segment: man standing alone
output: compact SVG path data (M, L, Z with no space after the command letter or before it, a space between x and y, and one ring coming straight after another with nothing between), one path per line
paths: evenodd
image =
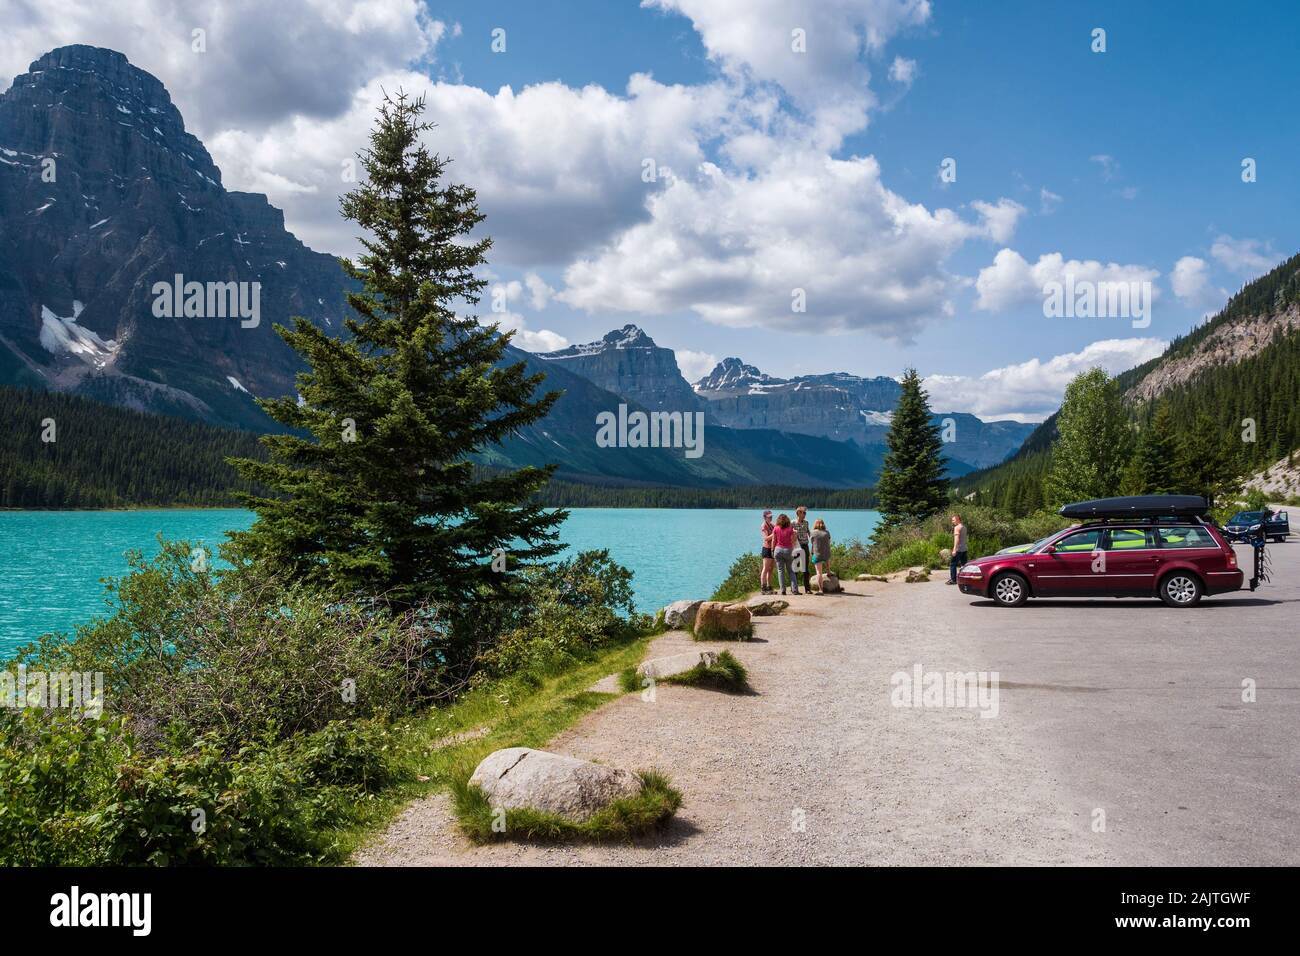
M957 584L957 572L960 567L967 562L968 557L967 548L967 530L959 514L952 514L951 519L953 527L953 537L952 554L950 560L950 578L947 584L953 585Z

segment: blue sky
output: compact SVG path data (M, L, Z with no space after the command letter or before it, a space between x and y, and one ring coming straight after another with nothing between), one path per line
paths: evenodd
M362 144L381 88L424 92L438 129L429 142L454 159L453 174L477 187L495 245L492 267L501 322L532 350L586 341L631 321L677 353L684 372L697 378L713 360L734 354L778 376L831 371L894 375L913 365L927 378L936 406L1036 421L1052 411L1069 376L1095 363L1117 371L1143 360L1221 305L1228 293L1298 249L1295 100L1300 10L1290 4L946 2L942 0L685 0L484 3L375 0L361 8L331 0L285 0L270 8L244 0L197 0L182 13L165 0L129 0L112 16L66 0L25 8L0 43L0 81L52 46L79 41L114 47L161 78L234 187L267 193L305 242L332 252L355 250L349 226L337 218L341 162ZM1042 307L1044 282L1064 279L1150 281L1156 297L1149 326L1135 328L1129 318L1047 318ZM209 30L209 53L192 56L187 39L196 24ZM674 174L643 182L646 159ZM1241 181L1246 156L1257 162L1257 182ZM940 162L956 162L956 181L940 181ZM789 309L796 287L807 297L806 313ZM1105 29L1106 52L1093 52L1093 29ZM505 30L505 51L492 50L496 28ZM145 36L131 22L156 24Z
M1300 73L1294 43L1300 15L1283 3L1259 5L1251 17L1223 4L1143 4L939 3L926 24L899 36L872 67L881 74L894 54L917 61L917 77L905 93L890 95L867 129L847 138L839 155L874 154L890 189L932 208L1006 196L1027 207L1010 245L1030 261L1043 254L1148 266L1161 274L1150 327L1138 332L1125 319L1044 319L1037 304L984 313L973 306L974 295L959 296L955 316L936 318L907 345L856 332L838 336L712 327L689 314L630 316L665 344L717 354L737 354L778 375L837 370L895 375L908 363L928 374L978 375L1000 366L1079 351L1099 339L1149 337L1165 340L1184 332L1260 269L1299 249L1296 182L1291 172L1300 132L1289 120ZM503 24L526 38L505 57L463 37L447 47L468 84L521 86L556 78L574 87L594 82L616 91L630 72L647 71L664 83L705 83L717 70L686 17L631 6L606 4L536 5L526 13L509 6L466 3L438 7L473 37ZM550 312L545 323L574 342L593 338L620 320L616 315ZM1184 302L1170 289L1170 272L1184 255L1205 262L1206 294ZM972 277L989 264L996 246L969 244L948 262L953 271ZM945 156L957 159L957 182L940 184L935 169ZM1249 155L1258 161L1257 182L1242 183L1240 161ZM1092 52L1092 29L1106 29L1106 52Z

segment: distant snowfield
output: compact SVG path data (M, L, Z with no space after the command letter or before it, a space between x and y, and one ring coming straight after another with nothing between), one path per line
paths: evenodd
M77 324L77 319L85 307L80 301L73 301L73 315L66 317L59 316L46 306L41 307L42 324L39 336L42 347L52 354L69 354L102 369L116 357L119 344L116 340L105 340L92 331Z

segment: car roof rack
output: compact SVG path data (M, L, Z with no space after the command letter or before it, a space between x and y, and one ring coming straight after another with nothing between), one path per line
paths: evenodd
M1184 520L1205 516L1211 508L1205 497L1185 495L1144 495L1097 499L1072 503L1062 507L1059 512L1062 516L1077 519L1115 519L1131 521L1138 519L1157 519Z

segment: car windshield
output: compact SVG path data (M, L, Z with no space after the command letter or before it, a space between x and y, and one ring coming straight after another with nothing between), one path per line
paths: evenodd
M1235 524L1239 524L1256 523L1260 521L1262 516L1260 512L1239 512L1230 519L1230 523Z
M1047 543L1054 535L1049 535L1036 541L1025 547L1025 553L1035 553Z

